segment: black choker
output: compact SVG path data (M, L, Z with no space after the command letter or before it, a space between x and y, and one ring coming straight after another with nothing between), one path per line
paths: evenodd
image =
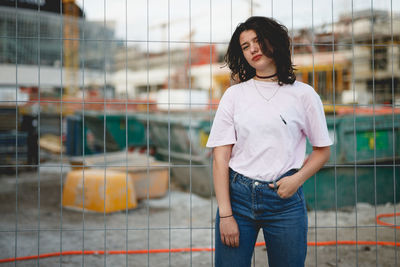
M260 76L256 74L256 77L262 79L268 79L273 77L277 75L277 73L275 73L275 74L267 76Z

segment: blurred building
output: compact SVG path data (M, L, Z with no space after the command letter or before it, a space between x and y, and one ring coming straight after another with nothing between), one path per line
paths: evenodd
M400 72L400 49L399 45L400 37L400 14L394 13L392 17L390 13L380 10L356 11L352 14L342 14L338 20L332 24L317 25L313 28L298 29L290 33L293 38L293 61L296 66L297 79L313 86L320 95L324 102L331 103L386 104L390 104L400 100L400 90L399 86ZM156 53L142 51L134 47L121 47L115 54L115 71L113 79L117 91L124 95L128 93L129 97L146 96L166 87L173 88L188 88L190 80L190 88L197 88L205 90L211 89L211 96L218 99L231 82L228 68L220 68L224 66L223 59L227 45L198 46L192 44L192 49L189 54L188 46L178 49ZM199 61L195 57L204 59ZM196 60L201 63L195 65Z
M105 73L111 70L113 55L112 51L116 44L114 36L114 25L109 23L87 21L83 12L73 1L66 1L63 5L60 1L42 0L38 1L18 0L0 0L0 90L11 90L15 92L15 88L30 88L30 92L37 91L40 83L40 92L57 95L69 93L76 94L76 88L88 87L95 88L103 88L105 83ZM66 91L67 87L75 88L75 91Z
M202 45L192 44L189 49L188 45L180 49L171 49L170 51L154 52L141 51L136 46L119 46L115 54L114 63L114 71L112 81L118 95L123 96L127 95L131 98L138 98L147 99L147 96L154 100L158 91L165 88L178 89L192 89L209 90L215 84L214 77L222 72L224 77L229 73L226 68L221 70L216 45Z
M400 49L398 45L400 38L400 14L391 14L385 11L374 10L373 15L370 10L366 10L342 15L339 20L333 24L320 25L314 29L302 29L294 33L294 61L297 66L297 78L302 81L314 86L317 91L326 102L347 103L355 102L361 104L389 104L400 100L400 90L399 86L400 72Z

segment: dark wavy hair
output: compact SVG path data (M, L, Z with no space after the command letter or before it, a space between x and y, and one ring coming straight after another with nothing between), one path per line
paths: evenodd
M263 54L273 59L276 66L279 85L288 84L293 84L296 79L294 72L295 68L291 60L290 41L287 28L273 19L259 16L252 16L245 21L245 22L238 25L231 38L226 55L224 56L224 60L230 69L231 71L231 77L234 81L241 82L247 81L255 76L256 72L254 68L249 65L243 54L239 39L242 32L249 30L254 30L257 36Z

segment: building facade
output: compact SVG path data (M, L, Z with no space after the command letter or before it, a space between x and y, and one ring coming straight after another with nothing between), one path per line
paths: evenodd
M77 5L73 6L74 15L66 14L68 8L60 5L60 1L17 1L4 1L0 2L0 89L4 88L29 87L38 89L40 83L41 90L55 91L75 94L77 89L89 86L101 88L105 80L100 78L110 71L113 63L113 49L118 44L114 37L113 25L97 22L87 21L81 9ZM75 91L66 91L67 87L75 88Z

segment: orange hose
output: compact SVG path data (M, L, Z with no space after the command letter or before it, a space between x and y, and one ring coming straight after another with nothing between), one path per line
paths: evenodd
M32 260L40 258L57 257L61 256L80 255L102 255L106 254L111 255L126 254L151 254L168 253L195 252L207 252L214 251L214 248L178 248L176 249L163 249L141 250L131 250L107 251L105 254L105 250L79 251L68 251L49 253L37 255L21 257L13 258L0 259L0 263L28 260ZM310 246L324 246L347 245L372 245L391 246L395 246L400 247L400 242L394 243L396 242L372 241L326 241L322 242L308 242L307 245ZM260 242L255 244L258 246L264 246L266 242Z
M393 217L400 216L400 213L391 213L387 214L381 214L377 215L376 220L377 224L387 226L394 228L400 229L400 226L391 224L380 220L380 218L389 217Z
M15 262L15 261L34 260L40 258L44 258L64 256L77 255L102 255L106 254L110 255L125 254L152 254L167 253L196 252L207 252L214 251L214 248L178 248L174 249L163 249L141 250L118 250L109 251L105 252L104 250L78 251L66 251L60 252L48 253L37 255L12 258L0 259L0 263ZM311 242L306 243L309 246L325 246L348 245L372 245L391 246L395 246L400 247L400 242L372 241L361 241L346 240L342 241L333 241ZM379 218L388 217L400 216L400 213L396 213L394 214L379 214L376 218L377 224L383 225L395 228L400 228L400 226L396 226L379 220L381 219ZM265 246L265 242L260 242L255 244L258 246Z

